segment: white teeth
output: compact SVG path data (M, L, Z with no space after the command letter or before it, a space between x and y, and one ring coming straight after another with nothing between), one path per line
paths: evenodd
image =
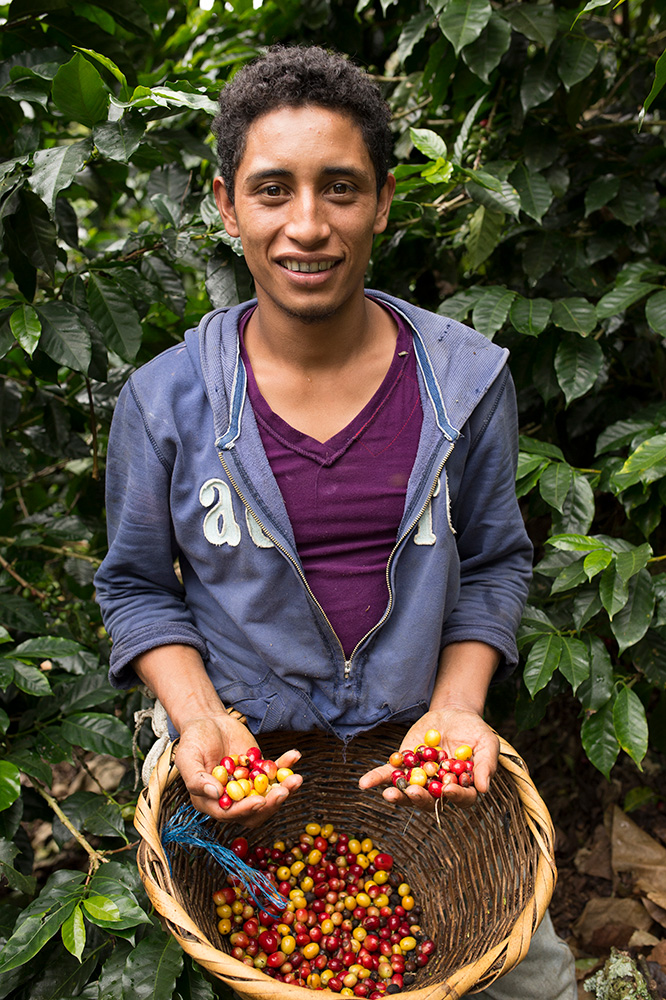
M288 259L281 262L282 266L291 271L310 273L329 270L334 266L335 261L320 261L308 262Z

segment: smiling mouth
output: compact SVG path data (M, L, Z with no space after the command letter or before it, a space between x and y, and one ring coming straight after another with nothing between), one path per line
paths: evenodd
M315 273L329 270L337 265L338 261L314 261L308 262L291 259L279 261L280 266L290 271L306 273Z

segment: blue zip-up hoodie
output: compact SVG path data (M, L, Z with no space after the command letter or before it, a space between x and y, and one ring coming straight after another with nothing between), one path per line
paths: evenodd
M182 642L199 650L222 701L246 714L251 731L324 729L345 739L387 720L412 722L428 709L441 649L451 642L475 639L497 648L503 656L502 672L517 662L515 637L530 580L532 551L514 493L518 425L513 387L506 365L508 352L460 323L375 291L367 293L397 309L413 331L423 412L422 431L395 546L387 563L389 599L383 616L346 659L340 643L306 582L283 500L265 454L246 390L246 373L239 354L238 319L253 302L206 314L196 331L134 373L120 395L111 430L107 469L107 510L109 550L95 581L106 627L113 640L110 679L119 688L138 683L130 661L139 654L160 645Z

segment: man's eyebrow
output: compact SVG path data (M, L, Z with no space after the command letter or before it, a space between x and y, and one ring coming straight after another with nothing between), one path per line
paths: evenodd
M358 181L371 179L369 172L350 165L331 165L323 168L322 173L327 176L344 176L357 179ZM254 172L245 178L245 183L258 183L275 178L285 177L289 177L293 176L293 172L285 168L276 168L268 168Z

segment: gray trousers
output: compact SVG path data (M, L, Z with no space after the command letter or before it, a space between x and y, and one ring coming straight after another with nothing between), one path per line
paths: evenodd
M475 994L467 994L467 998L478 997L487 1000L578 1000L574 957L568 946L555 932L549 913L547 912L533 937L526 957L519 965L485 989Z

